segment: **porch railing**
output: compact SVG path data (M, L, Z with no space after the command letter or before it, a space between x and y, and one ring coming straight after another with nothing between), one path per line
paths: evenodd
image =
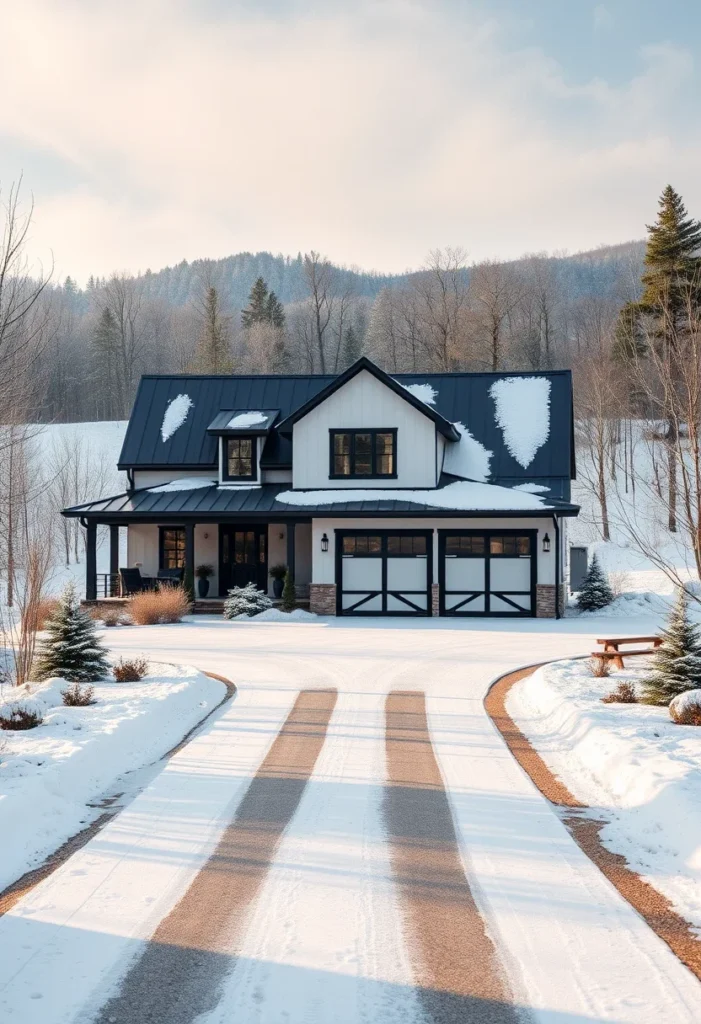
M102 599L121 596L120 578L118 573L97 573L97 599Z

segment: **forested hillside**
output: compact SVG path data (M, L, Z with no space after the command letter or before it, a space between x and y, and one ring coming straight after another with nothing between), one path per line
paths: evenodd
M46 344L33 372L43 376L40 401L30 415L33 420L59 422L127 417L141 373L180 372L337 372L364 351L390 371L567 367L592 346L599 348L602 332L609 329L624 302L637 296L644 249L640 241L568 256L529 255L515 262L471 264L463 250L436 250L418 271L393 276L340 267L314 252L291 257L244 253L218 260L201 260L135 276L115 274L108 279L92 279L81 289L69 278L61 284L49 282L39 302L47 317ZM272 322L265 303L272 302L278 312Z

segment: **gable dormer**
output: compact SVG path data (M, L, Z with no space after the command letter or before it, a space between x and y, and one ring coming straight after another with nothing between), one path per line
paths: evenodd
M292 435L293 461L293 485L294 489L347 488L424 488L437 486L441 471L444 444L459 439L456 428L428 405L368 360L362 358L278 426L278 431Z
M229 410L220 411L207 428L208 432L218 438L219 486L251 486L260 485L262 481L261 456L265 442L279 415L279 410Z

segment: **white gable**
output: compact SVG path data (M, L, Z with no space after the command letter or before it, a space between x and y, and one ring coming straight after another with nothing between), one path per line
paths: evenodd
M297 422L293 428L293 487L298 488L351 488L396 487L403 488L436 487L440 468L437 464L437 453L443 446L437 444L437 431L434 422L368 372L362 370ZM330 479L330 430L363 428L397 429L397 479L344 480Z

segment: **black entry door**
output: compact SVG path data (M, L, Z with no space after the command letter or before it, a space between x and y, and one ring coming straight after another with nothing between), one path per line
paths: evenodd
M220 596L225 596L231 588L244 586L249 583L254 583L259 590L267 591L267 526L236 526L220 525L220 565L219 570Z

